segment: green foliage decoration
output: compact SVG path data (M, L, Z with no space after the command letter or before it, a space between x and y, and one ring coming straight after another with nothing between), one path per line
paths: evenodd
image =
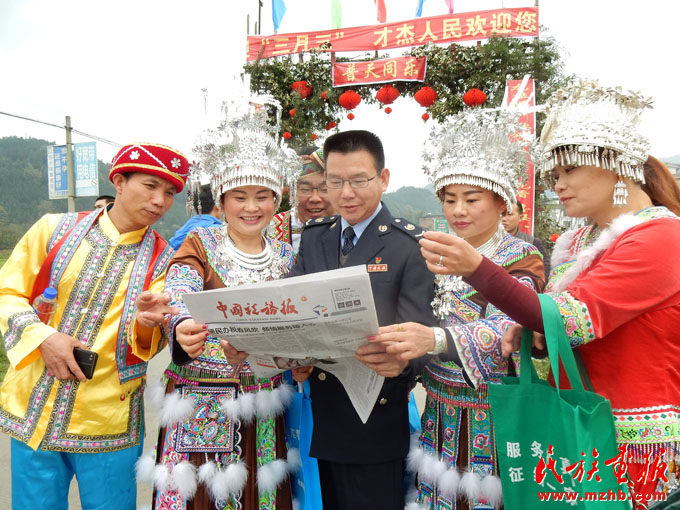
M568 82L571 78L564 75L562 62L556 41L550 36L539 38L510 38L498 37L490 39L483 44L438 46L430 44L412 48L408 55L428 58L426 82L397 82L393 83L403 96L411 97L424 85L430 85L438 94L437 102L427 110L434 119L441 121L467 107L462 100L462 95L473 86L482 90L488 95L485 107L500 106L503 96L507 79L520 79L528 73L537 81L537 100L540 104L557 88ZM281 102L283 110L281 133L288 131L291 135L289 143L294 149L309 144L311 135L322 133L330 121L338 122L347 112L338 103L338 96L350 87L333 88L331 78L331 48L327 46L304 56L300 55L274 58L247 63L243 72L251 74L251 89L258 93L270 94ZM362 103L378 103L374 94L383 84L352 87L362 98ZM312 95L305 99L291 89L292 82L306 80L312 88ZM383 58L388 55L365 54L360 60ZM288 112L295 108L295 114L292 118ZM338 62L351 59L337 57ZM326 99L322 98L322 92L326 92Z

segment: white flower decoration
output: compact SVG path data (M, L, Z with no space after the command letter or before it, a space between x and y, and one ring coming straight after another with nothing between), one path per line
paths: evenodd
M132 151L130 154L130 159L133 160L137 160L140 156L140 155L139 151Z
M181 166L181 162L178 158L174 158L171 162L172 167L176 169L180 167Z

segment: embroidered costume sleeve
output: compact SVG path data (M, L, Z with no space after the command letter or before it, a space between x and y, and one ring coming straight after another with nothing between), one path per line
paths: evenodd
M168 326L167 334L173 359L177 362L188 362L189 358L176 343L175 336L175 329L179 323L191 317L181 295L185 293L194 293L204 290L204 279L208 262L197 234L190 233L172 260L165 281L165 289L172 297L171 305L176 307L180 310L178 314L171 317Z
M624 232L602 255L591 267L582 272L579 278L567 287L568 295L584 305L591 319L594 337L602 338L629 321L650 311L665 308L675 302L680 288L680 265L677 255L680 251L680 232L677 219L662 218L645 222ZM588 318L584 316L581 326L583 330L587 326Z
M454 348L459 358L468 380L476 388L483 382L496 379L507 372L507 360L501 356L500 341L504 332L515 322L495 306L488 303L484 317L468 323L457 323L449 326L448 329L451 334L453 345L449 344L449 349ZM509 272L519 283L534 291L537 289L535 280L522 274L521 270L519 275Z
M41 322L28 301L31 294L35 278L43 262L47 256L47 247L51 235L58 223L60 215L46 215L33 225L18 243L0 271L0 329L9 361L17 369L21 369L40 357L38 347L49 336L57 331L54 327L46 325Z

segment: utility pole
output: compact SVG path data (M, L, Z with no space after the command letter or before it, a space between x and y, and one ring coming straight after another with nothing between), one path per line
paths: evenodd
M66 141L67 169L67 179L68 195L67 199L68 207L68 212L75 212L75 175L74 168L73 147L71 139L71 121L70 116L66 116L65 119Z

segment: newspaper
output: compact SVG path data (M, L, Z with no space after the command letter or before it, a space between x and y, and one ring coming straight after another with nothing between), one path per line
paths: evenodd
M354 355L358 347L367 343L367 337L378 333L379 328L367 269L363 265L278 280L187 294L183 298L194 320L206 324L212 335L226 339L237 349L249 353L248 361L252 370L260 377L269 377L291 368L314 365L335 375L343 385L362 422L366 422L374 406L383 383L384 378L357 360Z

